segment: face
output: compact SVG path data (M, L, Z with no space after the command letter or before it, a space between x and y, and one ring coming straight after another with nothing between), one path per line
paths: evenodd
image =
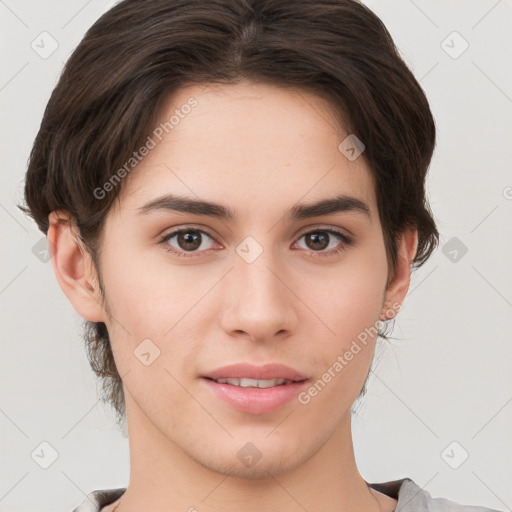
M171 97L160 117L163 123L179 109L178 121L162 137L128 176L120 198L106 218L100 261L101 273L112 318L105 317L118 370L124 381L129 431L142 427L214 471L250 477L286 472L314 455L335 434L348 429L351 408L368 374L377 338L369 335L363 344L361 334L375 328L384 305L388 267L373 182L362 156L351 162L337 147L349 135L336 123L328 105L315 96L265 85L247 84L192 86ZM286 365L308 380L261 390L217 383L205 378L221 367L245 362L258 367L271 363ZM216 208L181 211L179 203L161 199L168 196L221 205ZM252 467L242 464L239 449L261 454L261 459ZM306 207L339 197L336 208L310 209ZM192 96L195 100L193 108L182 108Z

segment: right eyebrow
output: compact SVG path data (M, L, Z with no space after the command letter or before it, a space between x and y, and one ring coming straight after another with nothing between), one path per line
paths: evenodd
M138 214L142 215L157 211L175 211L214 217L223 220L227 220L231 221L239 217L234 211L222 205L202 200L184 197L180 197L172 194L166 194L147 203L138 209Z

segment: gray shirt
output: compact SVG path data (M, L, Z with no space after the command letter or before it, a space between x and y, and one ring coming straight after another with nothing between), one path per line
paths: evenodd
M380 483L369 483L370 487L397 500L397 506L394 512L501 512L495 509L491 509L486 507L463 505L444 498L432 498L429 492L421 488L412 480L408 478ZM127 488L117 488L119 489L96 490L89 493L84 501L76 508L71 512L100 512L102 508L116 501L124 492Z

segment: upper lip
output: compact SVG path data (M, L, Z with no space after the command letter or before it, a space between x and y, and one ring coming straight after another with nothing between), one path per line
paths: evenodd
M238 363L218 368L209 372L202 376L213 379L246 378L259 380L284 379L295 381L299 381L306 380L308 377L300 372L283 364L271 363L260 366L256 366L249 363Z

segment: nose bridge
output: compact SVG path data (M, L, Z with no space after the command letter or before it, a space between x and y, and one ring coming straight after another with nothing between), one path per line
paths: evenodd
M233 270L229 276L230 281L228 302L230 305L224 317L224 328L228 331L244 331L252 337L258 339L263 339L277 333L282 330L288 331L293 329L296 319L292 294L285 285L286 280L283 275L283 266L277 251L264 246L251 237L247 237L239 245L234 256Z
M282 287L282 283L276 276L279 272L275 257L263 257L263 255L250 264L244 261L239 261L236 266L240 278L241 292L251 298L252 307L259 306L272 305L274 308L284 300Z
M237 248L237 254L238 258L235 259L235 271L239 278L239 284L242 286L238 292L250 299L253 308L275 309L279 309L279 305L286 299L283 295L283 283L274 275L279 273L282 266L276 256L276 252L270 247L264 247L253 239L249 239L242 242Z

